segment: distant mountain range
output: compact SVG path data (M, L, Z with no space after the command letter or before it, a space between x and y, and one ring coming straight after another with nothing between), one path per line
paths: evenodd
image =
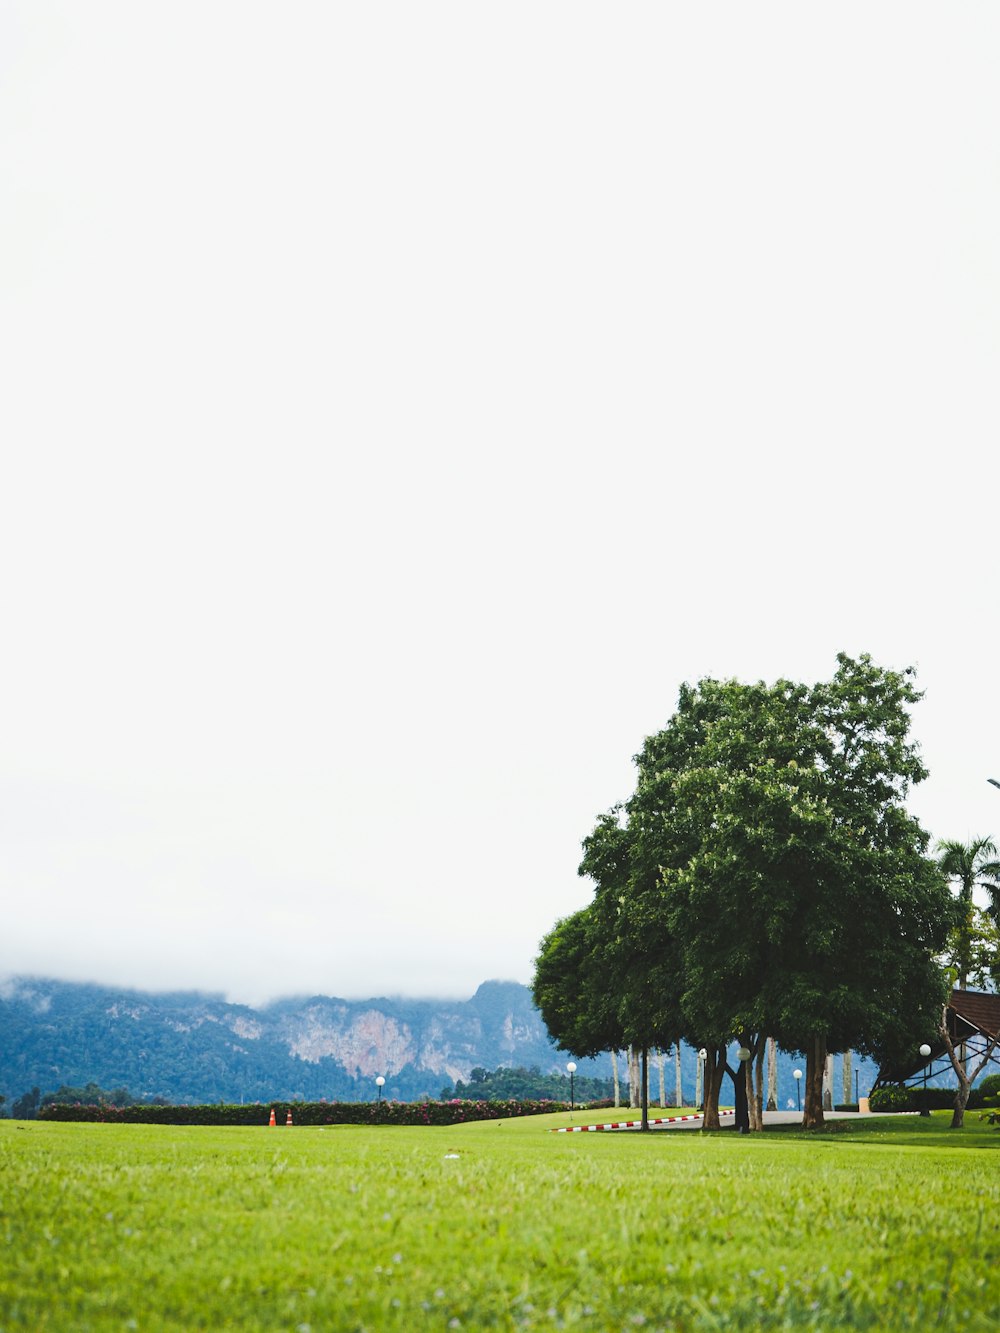
M162 1096L172 1101L363 1100L374 1098L376 1075L385 1076L384 1096L405 1100L438 1095L457 1079L467 1080L474 1067L536 1066L543 1072L565 1071L566 1056L555 1048L525 986L512 982L486 981L467 1002L385 998L351 1001L321 996L281 1000L256 1010L198 992L149 993L39 978L14 978L0 985L0 1091L11 1101L36 1085L43 1094L64 1085L80 1088L91 1081L108 1090L124 1087L135 1096ZM578 1062L582 1074L610 1077L610 1059Z
M435 1097L457 1080L468 1081L473 1068L536 1067L543 1073L564 1073L568 1056L553 1045L527 987L514 982L486 981L467 1001L388 998L352 1001L322 996L286 999L259 1008L230 1004L220 997L197 992L153 993L21 976L0 983L0 1091L10 1104L35 1086L44 1094L65 1085L78 1088L92 1082L107 1090L126 1088L134 1097L159 1096L173 1102L249 1102L277 1100L372 1100L377 1075L385 1076L384 1096L401 1100ZM790 1068L800 1062L779 1054L779 1106L794 1105L795 1087ZM682 1047L682 1081L687 1104L694 1102L696 1056L692 1048ZM582 1076L611 1078L611 1060L609 1056L576 1062ZM870 1064L855 1059L863 1096L876 1075ZM672 1059L665 1070L667 1103L674 1100L675 1077ZM628 1100L625 1060L619 1061L624 1101ZM841 1100L839 1058L833 1100ZM658 1072L651 1072L653 1096L658 1097Z

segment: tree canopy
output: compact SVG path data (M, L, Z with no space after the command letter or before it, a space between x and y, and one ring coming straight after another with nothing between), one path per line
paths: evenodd
M765 1034L807 1055L806 1123L822 1122L821 1075L827 1052L855 1048L879 1058L920 1041L933 1028L945 987L936 960L955 915L941 870L927 854L928 836L903 806L907 791L927 775L909 736L909 709L919 698L910 671L896 672L841 654L833 679L812 686L781 680L772 685L710 680L682 687L676 712L662 731L648 738L636 758L637 787L623 809L603 816L584 843L583 872L595 880L595 901L586 909L591 950L611 959L620 1025L648 1045L682 1036L711 1052L706 1073L706 1124L721 1082L726 1048L735 1036L756 1051Z

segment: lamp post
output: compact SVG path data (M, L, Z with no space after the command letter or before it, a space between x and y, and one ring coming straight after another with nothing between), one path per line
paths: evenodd
M377 1119L380 1119L380 1112L382 1089L385 1083L385 1077L379 1074L375 1080L377 1088Z
M704 1085L705 1069L707 1058L707 1049L703 1047L697 1053L698 1058L697 1075L697 1079L700 1089L700 1105L696 1108L704 1112L705 1100L705 1089ZM696 1102L699 1101L696 1089Z
M802 1069L793 1069L793 1077L795 1081L796 1093L797 1110L801 1111L800 1090L800 1081L802 1077Z
M571 1111L575 1110L574 1089L574 1077L577 1067L576 1062L568 1061L566 1067L567 1071L570 1075L571 1087Z
M919 1052L925 1062L923 1076L923 1095L921 1099L920 1111L920 1115L929 1117L930 1113L927 1101L927 1061L931 1054L931 1048L927 1043L923 1043L919 1048Z

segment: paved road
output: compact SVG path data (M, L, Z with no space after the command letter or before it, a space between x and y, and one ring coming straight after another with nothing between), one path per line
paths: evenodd
M801 1126L802 1118L802 1111L764 1111L764 1122L765 1128L769 1125L797 1124ZM860 1112L844 1112L826 1111L824 1115L825 1120L862 1118ZM656 1128L671 1129L697 1129L701 1127L700 1119L693 1122L688 1121L654 1127ZM722 1128L732 1127L732 1116L722 1119Z
M659 1124L653 1122L658 1118L658 1109L650 1108L649 1116L652 1130L699 1130L702 1124L701 1117L688 1113L683 1116L666 1118ZM616 1114L622 1118L606 1122L607 1127L603 1132L633 1132L641 1118L641 1113L623 1108ZM764 1111L765 1129L768 1125L801 1124L802 1112L794 1111ZM835 1112L829 1111L824 1113L827 1120L860 1118L860 1112ZM733 1118L731 1113L722 1117L722 1129L733 1128ZM585 1130L585 1125L567 1127L563 1132L598 1132ZM621 1128L612 1130L609 1126L613 1123ZM593 1121L591 1116L583 1116L584 1121Z

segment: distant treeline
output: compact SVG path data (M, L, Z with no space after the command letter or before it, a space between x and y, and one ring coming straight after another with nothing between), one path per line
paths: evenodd
M472 1070L468 1082L456 1081L453 1086L447 1084L441 1092L442 1101L453 1098L477 1101L519 1099L570 1101L571 1081L568 1075L543 1074L536 1065L529 1068L498 1068L492 1071L477 1067ZM572 1084L573 1097L576 1103L612 1099L614 1091L612 1080L575 1075Z
M96 1082L88 1082L84 1087L61 1086L55 1091L42 1095L37 1086L11 1102L9 1114L12 1119L26 1120L38 1118L39 1114L47 1108L62 1105L84 1105L102 1107L165 1106L170 1104L167 1099L160 1097L136 1098L124 1087L105 1092ZM0 1106L0 1114L6 1114L5 1110ZM0 1104L5 1099L0 1096Z

